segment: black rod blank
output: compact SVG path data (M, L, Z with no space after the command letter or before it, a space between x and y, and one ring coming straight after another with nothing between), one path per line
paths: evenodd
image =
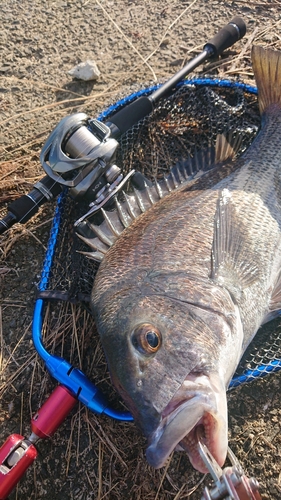
M191 60L179 71L165 83L149 96L143 96L123 108L111 117L108 124L112 131L112 136L116 138L131 128L133 125L146 116L153 110L153 105L159 101L159 99L165 96L175 89L176 85L181 81L198 66L211 57L220 55L225 49L231 46L245 35L246 31L246 23L239 17L235 17L208 42L204 46L203 51L197 56Z

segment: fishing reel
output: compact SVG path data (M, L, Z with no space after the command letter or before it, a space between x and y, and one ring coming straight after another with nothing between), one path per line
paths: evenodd
M120 144L111 136L111 129L105 124L95 119L89 118L85 113L78 113L66 117L62 119L49 136L42 149L40 156L41 163L47 175L52 179L63 187L68 187L70 196L74 199L80 199L92 201L97 198L116 180L120 181L122 177L121 169L115 165L116 150Z
M64 188L68 188L69 195L75 200L82 201L90 203L90 210L74 224L77 226L89 215L97 211L103 206L125 185L129 178L135 176L135 187L142 187L145 180L141 175L132 171L124 177L119 167L115 164L116 154L119 143L113 136L110 125L93 118L89 118L85 113L76 113L62 119L48 137L41 151L40 161L47 175L34 185L33 190L10 204L8 215L0 221L0 235L16 222L24 223L36 213L40 205L56 197ZM118 135L114 124L114 133Z
M83 113L78 113L64 118L51 133L43 147L40 156L41 163L48 177L63 187L69 188L69 194L73 199L87 201L89 202L89 211L73 224L77 230L79 225L88 217L98 211L116 195L118 191L126 185L130 178L135 188L143 189L145 183L151 185L149 181L141 174L132 170L124 177L120 169L115 163L117 150L119 143L112 135L112 131L109 125L89 117Z

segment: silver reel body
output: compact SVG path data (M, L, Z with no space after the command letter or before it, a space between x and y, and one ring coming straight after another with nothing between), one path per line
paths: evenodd
M114 163L117 149L119 144L115 139L111 137L111 131L109 127L96 119L90 119L85 113L78 113L66 117L62 119L49 136L42 149L40 156L40 160L43 167L48 176L60 184L69 188L73 199L86 198L92 201L100 195L100 191L105 189L120 176L121 170Z

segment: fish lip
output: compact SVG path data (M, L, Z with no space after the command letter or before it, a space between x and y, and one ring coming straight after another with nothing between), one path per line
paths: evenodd
M169 444L168 436L167 435L170 430L171 423L174 423L178 416L190 412L190 402L194 403L194 407L202 397L193 395L182 402L172 411L164 416L156 430L151 437L149 445L146 451L146 457L149 464L157 469L164 465L169 455L184 437L192 431L202 417L202 411L196 413L195 417L189 426L177 431L174 439L169 441L171 442L167 447L167 441Z
M206 473L208 471L199 456L199 451L196 445L197 439L195 433L195 429L199 426L204 426L204 421L211 420L216 426L218 418L211 393L204 394L195 392L186 398L174 409L163 417L159 425L152 435L149 441L149 445L146 451L146 457L149 464L157 469L163 467L170 454L181 442L185 443L184 450L188 452L189 458L193 466L201 472ZM217 454L207 438L204 442L213 455ZM218 462L223 462L225 458L218 458ZM189 425L185 425L185 421L189 422ZM192 414L192 419L189 418Z

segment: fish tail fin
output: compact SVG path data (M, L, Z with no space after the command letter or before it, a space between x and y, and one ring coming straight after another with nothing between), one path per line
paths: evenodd
M274 105L281 108L281 52L270 49L265 49L259 46L253 46L252 51L252 64L258 90L260 114L263 114L270 106Z

